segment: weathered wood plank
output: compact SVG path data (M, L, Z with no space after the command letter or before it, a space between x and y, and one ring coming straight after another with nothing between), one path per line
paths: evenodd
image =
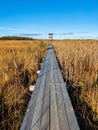
M42 82L42 77L40 77L39 79L38 77L35 87L35 89L32 95L29 103L28 106L27 110L25 114L25 117L21 126L20 130L30 130L30 128L33 118L34 110L35 112L36 102L38 100L36 100L38 96L39 91L41 82ZM42 65L42 69L39 75L43 75L41 74L45 73L46 69L44 66L46 66L46 65L45 61ZM47 53L46 54L47 56Z
M72 105L67 91L65 88L64 81L61 73L59 67L55 54L51 46L50 48L47 50L46 56L43 63L41 71L39 75L36 83L36 87L33 93L27 109L23 122L21 126L20 130L80 130L80 129L78 125Z
M34 92L31 97L30 102L29 102L27 110L25 114L25 117L21 126L20 130L29 130L30 128L31 123L32 121L35 108L36 104L36 101L40 87L40 86L42 79L40 79L42 78L38 79L36 83ZM43 71L44 71L44 70L43 69ZM42 73L42 72L41 71L41 73Z
M47 72L48 72L46 76L46 81L44 93L43 101L43 105L42 110L43 118L41 119L41 123L40 130L49 130L49 106L50 108L49 104L50 105L49 101L50 95L49 96L50 92L49 94L50 86L49 88L50 77L50 73L51 75L50 70L51 66L50 61L49 59L48 64Z
M50 130L60 130L60 127L59 127L59 118L58 119L57 102L56 102L56 89L55 89L55 82L54 82L54 70L53 70L53 67L55 67L53 63L55 61L51 60L51 96L50 96L51 97L51 105L50 105ZM52 52L53 53L53 52ZM54 54L53 55L54 55Z
M57 104L59 119L60 129L63 130L70 130L69 125L67 118L67 117L64 104L64 100L62 95L61 86L59 79L58 73L58 69L54 70L55 72L54 71L55 75L56 91L57 99Z
M71 130L80 130L76 117L72 106L70 98L66 89L65 90L65 85L62 83L64 83L61 72L59 71L61 70L58 71L59 75L60 82L62 85L61 89L62 87L62 94L64 99L64 103L66 111L66 113L69 125L70 129Z
M44 73L44 75L42 75L42 81L40 85L40 89L38 95L36 104L35 109L35 111L33 117L32 124L30 129L33 130L31 129L36 130L40 130L40 126L41 118L43 118L42 108L43 102L44 93L46 78L46 74L48 65L48 61L45 62L46 65Z

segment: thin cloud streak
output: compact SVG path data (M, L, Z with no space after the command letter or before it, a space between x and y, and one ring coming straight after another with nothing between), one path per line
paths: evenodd
M62 33L53 33L53 35L63 35L61 36L68 35L74 35L76 33L72 32L64 32ZM47 34L48 34L48 33L47 32Z
M44 34L39 33L25 33L23 34L19 34L22 36L40 36Z
M78 32L76 33L83 34L89 34L89 32Z
M22 31L22 30L14 28L4 27L0 26L0 30L4 30L8 31L6 30L11 31Z
M66 33L62 33L59 35L74 35L74 32L67 32Z

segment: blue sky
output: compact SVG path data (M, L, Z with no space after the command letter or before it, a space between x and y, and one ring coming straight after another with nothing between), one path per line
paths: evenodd
M52 32L55 34L55 38L71 38L89 37L94 38L98 37L98 0L0 0L0 36L7 35L29 35L33 37L41 38L45 38L47 37L47 33Z

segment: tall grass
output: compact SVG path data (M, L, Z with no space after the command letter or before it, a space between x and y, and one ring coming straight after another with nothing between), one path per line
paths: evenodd
M39 40L19 41L14 40L12 41L8 40L6 41L0 41L0 129L4 130L8 129L9 130L18 130L20 127L25 111L27 107L27 104L31 95L31 93L29 90L29 85L35 83L37 76L36 71L40 68L40 64L42 61L43 57L45 54L47 46L49 42L50 41L37 41ZM65 40L61 41L53 41L53 45L55 49L59 63L60 63L63 75L67 85L71 86L70 96L71 96L72 101L81 129L89 130L87 129L97 130L98 128L98 41L94 40Z
M71 40L69 41L62 41L61 43L57 41L54 41L53 44L55 48L56 52L58 58L62 69L63 75L67 83L67 85L72 86L71 97L73 101L73 104L75 108L76 113L80 116L87 122L91 129L98 129L98 41L94 40ZM86 124L82 122L83 126L84 125L83 129L88 129L87 124ZM81 120L80 121L81 123Z
M18 130L20 126L22 120L27 106L28 101L31 95L31 93L29 90L29 85L35 83L37 77L36 72L38 70L40 66L40 62L41 62L46 51L47 45L40 41L0 41L0 129L5 130Z

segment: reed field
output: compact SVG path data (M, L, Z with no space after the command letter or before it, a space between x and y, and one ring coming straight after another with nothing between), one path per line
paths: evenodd
M58 60L60 64L61 68L65 81L67 84L67 86L71 86L70 96L76 113L77 117L82 129L89 130L87 129L97 130L98 128L98 41L96 40L69 40L71 41L65 40L67 41L53 41L53 43L57 56Z
M46 48L47 48L49 44L49 40L1 40L0 43L0 129L3 130L18 130L20 127L24 114L26 110L29 99L30 99L31 93L29 90L29 86L35 84L37 77L37 73L35 72L41 68L40 63L42 63L44 57L46 52ZM71 88L69 94L72 101L73 106L81 129L90 130L97 130L98 128L98 41L96 40L53 40L52 43L55 50L58 61L61 68L62 73L67 86L71 86Z
M31 95L31 93L29 90L29 85L34 85L37 77L36 71L39 69L41 63L46 51L47 45L46 45L41 41L33 41L35 40L27 41L18 41L14 40L10 41L6 40L5 41L1 40L0 43L0 130L18 130L22 121L24 114L26 110L27 105Z

